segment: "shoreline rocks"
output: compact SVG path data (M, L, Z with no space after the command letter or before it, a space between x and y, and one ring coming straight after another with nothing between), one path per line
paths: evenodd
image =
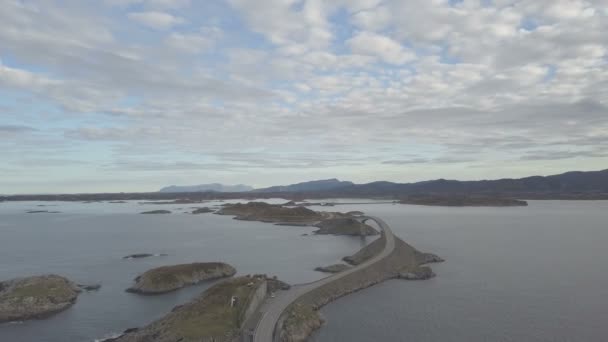
M0 322L18 321L44 318L65 310L73 305L76 301L81 290L78 285L63 277L54 274L13 279L6 281L0 282Z
M350 268L350 266L343 264L334 264L329 266L321 267L317 267L313 270L326 273L338 273L346 270Z
M229 264L217 262L210 262L208 263L199 263L183 264L154 268L147 271L135 278L135 284L126 290L128 292L149 295L161 294L174 291L184 287L197 284L204 281L233 276L237 270Z
M426 280L435 277L436 275L429 266L422 266L411 270L400 273L398 277L399 279L412 280Z

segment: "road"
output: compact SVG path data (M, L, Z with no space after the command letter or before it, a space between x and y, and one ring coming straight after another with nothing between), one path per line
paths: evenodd
M262 317L258 323L254 332L254 342L272 342L275 327L280 317L287 307L303 295L324 285L338 280L348 275L366 268L375 266L374 264L388 257L393 251L395 247L395 241L394 236L390 228L384 221L377 217L373 216L361 216L360 219L369 219L375 221L379 227L384 232L386 239L386 243L383 251L369 260L348 270L342 272L310 283L291 286L290 290L278 292L275 298L268 298L261 308Z

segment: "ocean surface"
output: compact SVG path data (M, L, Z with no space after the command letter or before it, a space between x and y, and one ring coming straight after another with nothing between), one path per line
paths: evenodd
M321 310L328 323L311 338L315 342L354 341L607 341L608 327L608 201L531 201L528 208L448 208L385 204L345 205L313 209L333 211L361 210L384 219L397 235L420 250L435 253L447 259L446 263L432 265L438 277L427 281L389 281L337 300ZM194 206L214 206L222 203L166 205L132 203L0 202L0 279L50 273L61 274L78 283L102 283L100 291L81 294L73 307L48 319L0 325L0 341L23 342L91 342L158 319L176 305L186 302L212 284L207 283L159 296L141 296L124 292L138 274L156 266L199 261L225 261L235 266L239 274L268 273L291 283L307 282L323 277L314 267L338 262L342 257L353 253L372 240L340 236L304 236L315 229L232 220L229 216L208 214L194 215L182 213ZM168 253L166 257L125 260L121 257L135 253ZM140 215L143 210L172 209L170 215ZM55 214L26 214L27 210L61 211Z

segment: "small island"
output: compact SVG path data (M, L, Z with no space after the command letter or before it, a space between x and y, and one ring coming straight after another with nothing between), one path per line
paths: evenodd
M276 223L314 223L323 219L324 217L321 213L302 207L285 207L281 205L274 205L263 202L250 202L245 204L240 203L224 205L216 214L223 215L234 215L236 219L240 220L257 221Z
M19 321L24 320L44 318L67 309L73 305L76 301L81 289L78 285L61 276L51 274L49 275L36 276L21 278L0 282L0 322Z
M516 199L499 197L478 196L458 195L414 195L399 199L399 203L403 204L407 204L431 206L438 206L461 207L469 206L474 207L503 207L526 206L529 204L525 201Z
M191 208L194 209L191 213L192 214L197 214L210 213L215 211L207 207L202 207L200 208Z
M151 210L153 211L149 211L141 212L141 214L171 214L172 212L168 210Z
M138 253L129 255L123 257L123 259L135 259L146 258L156 256L168 256L168 254L162 253L155 254L147 253Z
M199 263L183 264L168 266L164 266L152 269L135 278L135 284L126 290L128 292L150 295L161 294L177 290L186 286L198 284L203 281L233 276L236 272L235 268L225 263L217 262L209 262L207 263Z
M47 213L52 214L61 213L60 211L56 211L42 210L29 210L25 213L30 214L34 214Z

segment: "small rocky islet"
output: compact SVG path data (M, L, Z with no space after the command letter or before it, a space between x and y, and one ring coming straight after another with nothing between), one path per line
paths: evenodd
M63 277L52 274L47 275L35 276L13 279L0 282L0 322L18 321L44 318L67 309L73 305L76 301L78 296L82 290L93 290L92 286L79 285Z
M150 254L152 253L138 253L134 254L131 254L123 257L122 259L138 259L151 257L160 256L168 256L168 254L164 253Z
M142 212L139 214L171 214L172 212L168 210L153 210L149 211Z
M236 272L235 268L228 264L220 262L210 262L202 263L181 264L154 268L147 271L135 278L135 282L131 287L126 290L127 292L150 295L161 294L177 290L186 286L197 284L204 281L211 280L233 276Z
M202 207L200 208L194 207L191 209L195 209L190 213L193 214L199 214L210 213L214 212L214 210L208 207Z

